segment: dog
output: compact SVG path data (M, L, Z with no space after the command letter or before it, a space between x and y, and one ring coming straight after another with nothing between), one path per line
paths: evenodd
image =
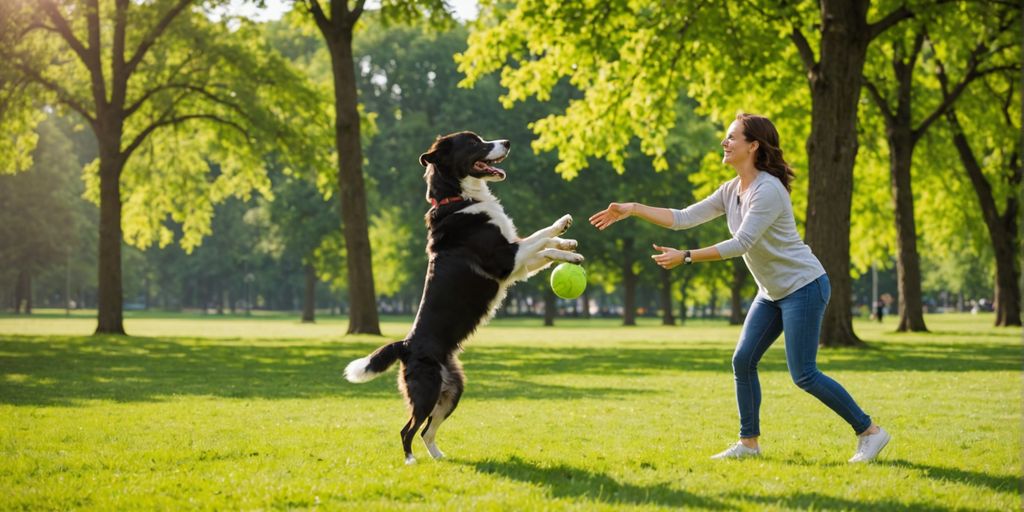
M366 382L381 374L397 361L401 361L398 385L410 408L410 418L400 432L406 464L413 464L412 440L425 421L422 437L428 451L435 460L445 456L434 441L441 423L456 409L464 389L464 373L457 357L462 344L477 327L492 317L512 284L530 277L556 261L581 263L584 257L576 252L576 240L558 238L572 225L572 216L565 214L551 225L520 239L513 223L487 185L506 180L506 171L493 166L506 159L510 150L509 140L486 141L474 133L465 131L438 137L428 151L419 157L420 164L425 167L426 197L431 206L426 215L428 266L422 298L413 326L405 339L384 345L369 355L349 363L344 372L347 380L356 383Z

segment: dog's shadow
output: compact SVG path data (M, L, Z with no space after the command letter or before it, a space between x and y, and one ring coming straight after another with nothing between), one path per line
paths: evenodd
M723 503L684 491L663 483L646 486L623 483L606 474L562 464L542 466L514 455L505 460L473 460L447 459L452 463L468 466L481 473L500 476L509 479L547 487L552 497L580 499L619 505L645 505L654 504L659 506L716 509L726 509L733 508Z

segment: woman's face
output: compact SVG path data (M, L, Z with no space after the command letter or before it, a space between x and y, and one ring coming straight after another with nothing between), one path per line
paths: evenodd
M757 142L747 142L743 134L743 124L738 120L732 122L729 127L726 135L721 144L724 150L722 162L736 168L738 168L753 159L757 146Z

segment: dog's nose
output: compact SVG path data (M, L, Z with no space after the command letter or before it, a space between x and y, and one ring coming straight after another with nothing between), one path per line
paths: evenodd
M501 142L503 146L507 149L510 149L510 141L508 140L502 140Z

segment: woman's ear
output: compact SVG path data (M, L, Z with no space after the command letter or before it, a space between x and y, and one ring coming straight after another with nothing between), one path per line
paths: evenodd
M422 166L426 167L430 164L436 163L435 159L436 155L436 152L427 152L429 153L424 153L420 155L419 160Z

